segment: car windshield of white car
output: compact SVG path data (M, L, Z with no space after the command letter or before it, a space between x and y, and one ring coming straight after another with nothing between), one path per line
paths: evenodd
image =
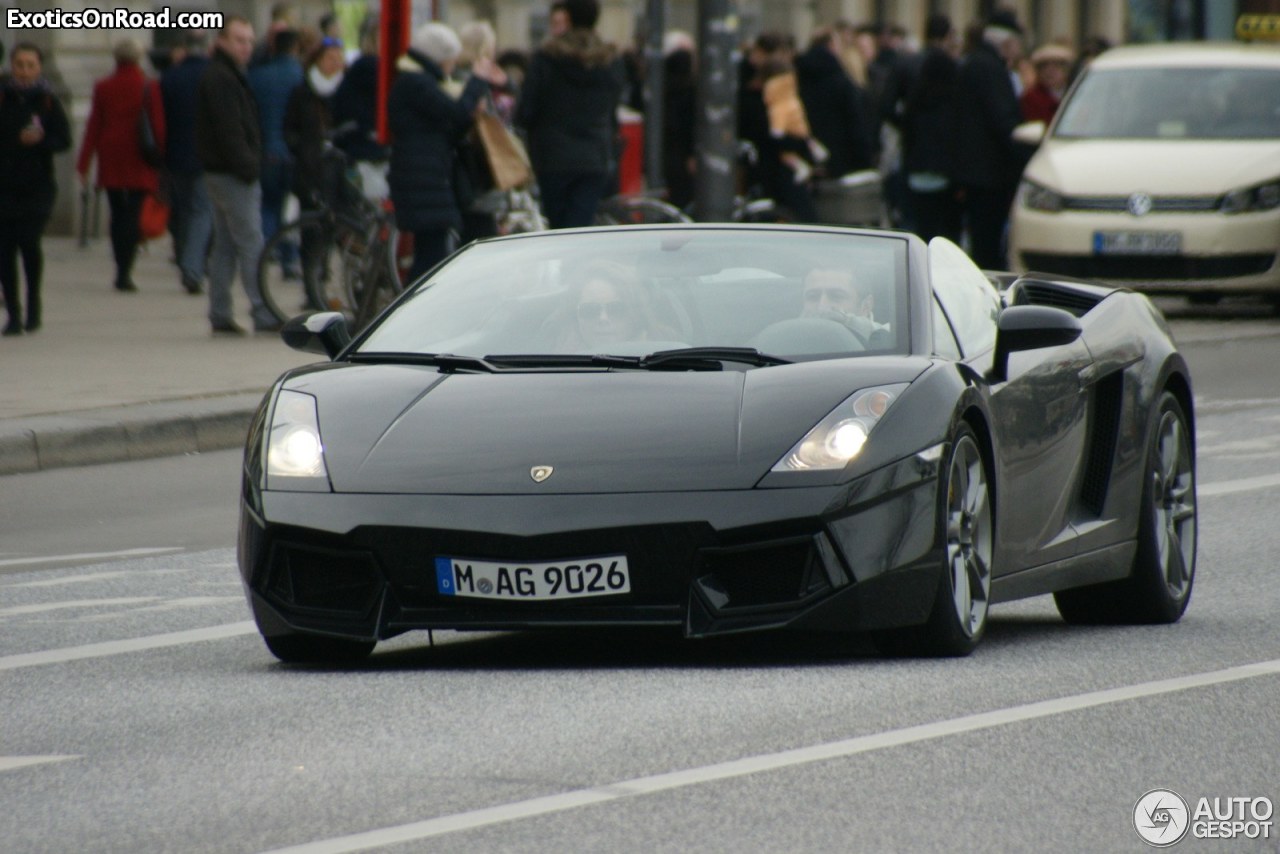
M907 352L907 239L897 235L863 235L793 229L623 228L606 231L540 234L474 244L453 257L377 323L352 356L361 360L448 354L459 369L467 369L459 357L484 359L488 367L682 370L731 368L745 370L796 361Z
M1053 134L1058 137L1133 139L1280 139L1280 69L1249 67L1198 67L1190 68L1115 68L1090 71L1064 105Z

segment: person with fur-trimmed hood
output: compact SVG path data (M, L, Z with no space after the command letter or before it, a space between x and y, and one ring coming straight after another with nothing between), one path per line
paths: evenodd
M516 119L527 131L531 161L540 189L543 209L553 229L591 225L601 199L608 195L615 172L616 111L624 89L625 71L615 49L593 32L600 10L597 0L561 0L552 7L563 9L571 23L568 31L550 38L533 56L521 92Z

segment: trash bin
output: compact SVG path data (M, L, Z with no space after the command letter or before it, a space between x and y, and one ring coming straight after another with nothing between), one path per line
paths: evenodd
M626 195L642 193L644 186L644 125L643 116L639 113L621 106L618 111L619 133L623 143L618 167L619 175L619 193Z
M876 170L860 170L838 178L817 181L812 192L819 222L827 224L881 227L885 222L881 174Z

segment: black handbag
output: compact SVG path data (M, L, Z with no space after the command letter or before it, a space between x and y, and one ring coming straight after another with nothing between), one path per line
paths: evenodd
M158 168L163 165L164 155L159 145L150 119L148 107L148 100L152 87L151 83L144 84L142 105L139 115L137 126L137 133L139 149L143 160L147 165Z

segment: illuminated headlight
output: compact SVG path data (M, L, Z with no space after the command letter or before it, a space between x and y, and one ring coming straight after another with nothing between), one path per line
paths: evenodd
M319 429L316 402L312 395L286 390L280 392L276 400L269 432L266 459L267 474L274 477L327 479L324 451Z
M1272 210L1280 206L1280 180L1266 183L1232 191L1223 196L1219 207L1222 212L1229 214Z
M860 453L876 424L906 387L905 383L860 390L844 401L812 429L771 469L775 472L841 469Z
M1035 210L1050 212L1060 212L1063 207L1063 195L1025 178L1020 184L1019 191L1023 206Z

